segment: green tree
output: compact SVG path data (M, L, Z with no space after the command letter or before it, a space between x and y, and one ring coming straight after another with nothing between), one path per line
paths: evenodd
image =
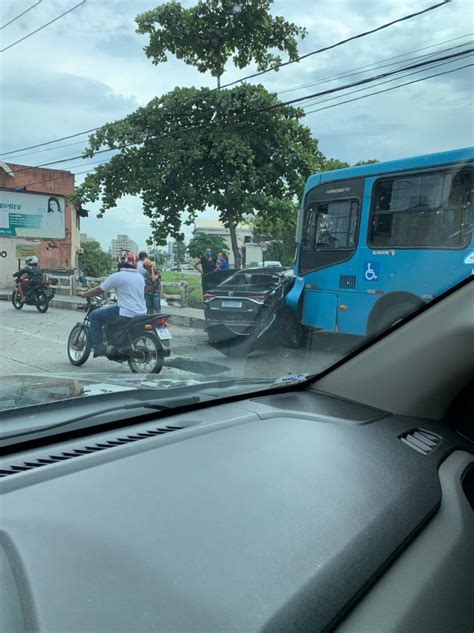
M352 166L362 166L364 165L375 164L379 162L377 159L369 159L365 160L360 160L353 164L355 165Z
M98 241L92 240L88 240L81 243L82 252L79 256L79 267L86 276L95 277L101 277L111 272L114 267L114 261L110 254L102 250L102 249Z
M172 250L175 261L179 266L184 263L186 259L186 249L187 251L186 245L183 239L177 239L172 246Z
M296 36L304 37L306 30L278 16L274 17L269 10L273 0L201 0L194 6L184 10L179 2L168 2L136 17L137 33L149 35L149 43L144 49L146 54L156 65L167 61L166 52L171 53L186 63L194 66L201 72L208 72L217 79L218 88L227 61L231 58L235 66L241 69L249 65L252 61L256 62L258 70L265 70L281 62L281 58L268 50L275 49L287 52L290 60L296 59L298 55Z
M303 109L279 106L278 97L257 85L241 85L228 90L210 91L206 89L178 88L148 104L120 122L106 125L90 137L90 145L84 156L91 157L103 147L120 151L109 162L96 168L74 192L73 199L77 205L90 201L102 200L100 214L115 206L118 199L126 194L141 195L145 215L149 217L155 243L163 244L167 236L179 237L184 213L190 225L198 213L209 207L216 210L221 221L229 231L236 267L240 267L241 259L236 236L236 227L246 214L267 214L279 204L300 195L307 175L316 170L322 157L309 129L298 122L304 115ZM191 9L183 9L179 3L171 2L137 17L138 31L149 35L149 45L144 49L155 65L166 61L165 50L217 77L221 77L226 61L231 58L240 69L255 60L259 68L267 68L280 59L267 49L285 50L292 60L297 54L296 35L303 35L303 30L285 21L281 16L273 17L268 10L272 0L254 0L247 2L221 0L201 1ZM219 39L218 53L207 44L214 36Z
M222 236L203 233L197 233L190 241L187 249L191 257L196 258L202 255L205 250L209 248L216 254L220 251L227 253L228 247L226 241Z
M166 262L166 258L165 253L159 250L158 246L152 246L149 250L149 256L154 263L157 268L159 269L163 268Z
M263 215L257 215L253 224L252 238L253 242L259 243L263 241L270 242L268 249L265 253L265 259L268 260L280 261L284 266L289 266L293 263L295 252L295 242L296 222L298 210L298 205L292 201L287 201L285 207L280 207L279 212L274 214L270 213Z
M298 123L304 111L290 107L275 107L278 103L277 96L269 93L261 86L242 85L229 90L216 91L210 94L204 89L176 89L142 108L119 124L106 125L90 137L89 157L104 146L121 151L108 162L97 167L72 194L75 205L101 199L101 214L115 206L118 199L127 194L141 195L144 212L150 219L154 243L163 244L167 235L180 238L184 212L188 215L186 223L191 224L198 213L209 207L215 209L221 222L229 230L236 266L240 267L241 260L235 229L247 214L278 212L278 207L301 195L306 177L317 169L323 159L308 128ZM259 109L259 113L251 116L242 113Z

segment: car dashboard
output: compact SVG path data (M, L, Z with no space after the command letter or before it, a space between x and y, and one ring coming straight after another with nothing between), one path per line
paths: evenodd
M474 550L473 443L445 423L394 415L363 405L308 389L248 398L109 430L9 453L1 462L1 632L236 631L471 631L474 620L472 595Z

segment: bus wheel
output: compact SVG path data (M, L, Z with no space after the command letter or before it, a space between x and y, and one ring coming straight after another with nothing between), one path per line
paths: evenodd
M396 300L386 301L385 304L376 304L369 317L367 328L367 336L372 337L383 332L392 326L418 308L423 305L423 302L415 296L409 296Z

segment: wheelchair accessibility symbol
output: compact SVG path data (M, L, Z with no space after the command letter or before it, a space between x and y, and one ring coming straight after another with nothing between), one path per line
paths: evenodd
M366 281L374 281L378 280L379 276L380 266L380 262L365 262L365 269L364 276Z

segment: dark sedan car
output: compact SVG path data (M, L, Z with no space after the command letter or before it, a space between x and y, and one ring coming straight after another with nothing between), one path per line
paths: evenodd
M223 351L226 343L236 344L247 338L255 344L263 340L269 333L278 329L285 332L285 340L289 331L288 326L291 321L291 314L285 302L285 297L294 282L292 272L283 268L273 268L269 269L254 268L238 271L204 294L206 328L210 343Z

